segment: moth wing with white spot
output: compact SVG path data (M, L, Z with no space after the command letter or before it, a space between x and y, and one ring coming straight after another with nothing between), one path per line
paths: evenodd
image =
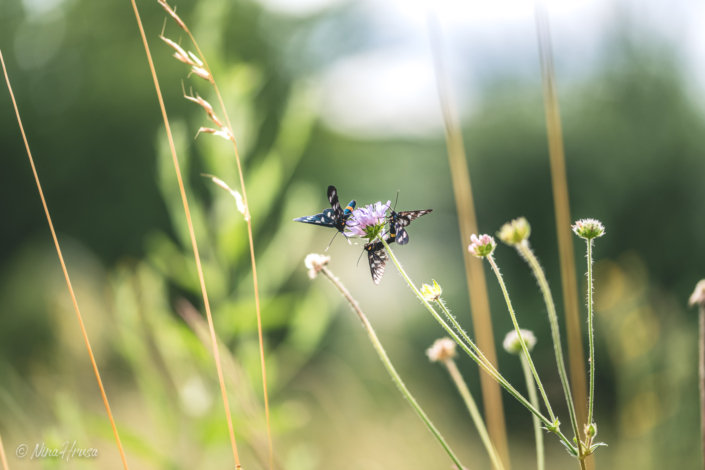
M388 255L385 250L383 246L379 250L375 251L368 251L368 257L372 278L375 285L379 284L384 273L386 267L386 263L389 259Z
M336 219L342 216L342 210L339 202L337 190L335 186L328 186L328 199L333 211L336 215Z
M417 218L432 212L432 208L428 210L408 211L403 211L398 213L398 221L400 226L404 227L409 225L411 221L415 220Z
M335 213L333 209L325 209L322 213L310 216L299 217L293 220L296 221L309 224L324 226L329 227L334 227L336 221L335 217Z

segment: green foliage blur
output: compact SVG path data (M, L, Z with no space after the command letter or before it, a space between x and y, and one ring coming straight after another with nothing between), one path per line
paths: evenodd
M340 57L371 48L364 19L352 4L343 4L308 17L284 16L249 1L201 0L177 8L201 43L225 98L244 162L258 264L275 448L279 467L289 470L451 468L446 457L395 389L353 314L325 279L309 280L302 262L307 253L322 253L334 232L291 222L326 208L325 187L334 183L345 201L355 197L360 205L399 197L399 209L435 209L410 229L412 243L395 251L416 283L439 281L450 309L472 334L459 234L443 136L365 139L334 132L320 118L311 77ZM147 62L129 1L98 2L67 0L51 10L52 2L5 0L0 3L0 41L39 174L131 468L233 468L232 457L216 373L203 330L202 299L172 162ZM608 231L595 246L598 439L610 444L596 455L598 469L700 469L695 313L686 309L686 299L703 274L705 219L705 118L677 60L657 37L644 42L615 33L610 50L590 77L560 88L572 217L601 219ZM0 235L0 431L13 468L122 468L42 210L9 97L0 91L0 196L4 218ZM199 127L209 125L201 109L183 99L182 82L217 107L213 91L178 62L158 38L165 15L155 1L139 3L176 140L224 360L236 431L246 470L266 468L267 453L254 301L246 226L231 196L199 175L212 173L238 189L238 173L229 143L209 135L194 137ZM562 300L541 90L538 84L507 75L486 86L464 128L480 230L492 234L507 220L523 215L532 223L532 245L547 271L562 323ZM365 259L355 264L362 248L338 238L330 249L331 267L360 303L411 391L469 468L489 468L489 461L461 401L444 371L423 353L442 333L390 265L380 287L372 285ZM538 336L534 359L567 433L568 423L541 297L528 269L510 248L499 246L496 254L522 325ZM505 405L513 469L535 469L531 416L506 394ZM14 456L19 444L61 446L65 440L100 449L99 459L31 461ZM497 284L488 276L496 345L512 327ZM548 469L576 466L553 436L547 436ZM500 370L521 390L523 382L519 361L499 349ZM481 401L477 368L464 357L458 363L477 401ZM189 44L176 25L167 21L165 36ZM576 238L576 265L585 271L584 248ZM327 33L318 55L308 50Z

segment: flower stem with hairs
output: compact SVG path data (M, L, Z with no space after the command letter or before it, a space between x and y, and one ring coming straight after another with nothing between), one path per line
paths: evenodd
M446 323L416 287L404 270L386 241L384 239L380 239L392 260L402 276L415 294L439 323L464 351L486 372L501 385L516 399L531 412L540 419L547 429L557 435L561 440L567 449L573 456L577 457L577 450L571 441L561 432L555 419L551 420L547 418L500 375L492 369L460 339L453 329Z
M417 414L451 459L459 469L465 468L437 429L433 424L407 388L393 366L374 330L358 304L345 287L332 273L326 266L322 264L316 268L325 275L334 286L338 289L348 302L358 316L364 327L372 344L392 379Z
M487 431L484 421L470 392L452 357L443 361L466 405L476 427L481 439L496 470L505 470L503 466L496 449L493 444ZM534 417L535 421L538 418Z
M519 355L525 377L530 401L535 407L539 408L539 401L535 382L533 378L531 369L526 356L523 352ZM537 457L537 470L545 470L545 463L544 446L543 431L539 419L535 416L533 416L533 423L534 427Z

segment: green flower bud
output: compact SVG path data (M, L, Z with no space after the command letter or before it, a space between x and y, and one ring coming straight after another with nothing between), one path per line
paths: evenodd
M605 229L601 222L597 220L593 219L583 219L576 222L572 227L575 234L584 239L589 240L605 235Z
M520 217L504 224L497 233L498 238L504 243L510 246L516 245L529 238L531 231L530 225L524 217Z

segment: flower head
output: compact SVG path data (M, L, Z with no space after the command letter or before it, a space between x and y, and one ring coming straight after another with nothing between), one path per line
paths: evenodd
M433 279L433 287L427 284L423 284L420 290L422 294L427 301L435 301L439 299L442 293L442 289L440 285Z
M510 246L516 245L529 238L531 232L531 228L526 218L520 217L504 224L497 233L498 238L504 243Z
M319 254L312 254L307 255L304 262L307 269L309 269L308 274L310 279L314 279L317 275L330 260L331 258L327 256Z
M427 355L432 362L444 361L455 357L456 353L455 349L456 345L455 341L447 337L445 337L436 340L432 346L426 352Z
M587 240L591 240L598 237L604 235L605 231L603 224L599 221L595 219L583 219L576 222L572 227L572 229L576 235Z
M391 201L388 201L385 205L380 202L355 209L351 217L346 223L348 231L346 234L350 236L358 236L372 240L382 234L386 221L386 213L391 205Z
M494 240L491 236L485 234L478 236L474 234L471 237L471 243L468 248L470 252L474 255L479 258L483 258L491 254L494 250L496 246L496 242Z
M511 330L505 337L503 344L504 349L511 354L520 354L523 350L519 337L516 330ZM531 351L535 345L537 340L533 333L529 330L521 329L521 335L528 350Z

